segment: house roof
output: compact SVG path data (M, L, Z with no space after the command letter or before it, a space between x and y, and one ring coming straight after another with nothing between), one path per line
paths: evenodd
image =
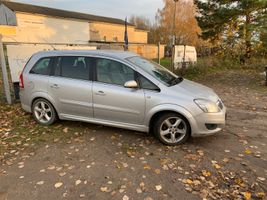
M16 12L22 12L35 14L39 14L43 15L56 17L67 18L83 20L91 22L98 21L96 22L101 22L124 25L125 21L121 19L105 17L82 13L69 11L58 9L40 6L36 6L34 5L21 3L6 1L2 1L0 0L0 4L3 4L10 9ZM132 24L128 23L128 25L135 26Z

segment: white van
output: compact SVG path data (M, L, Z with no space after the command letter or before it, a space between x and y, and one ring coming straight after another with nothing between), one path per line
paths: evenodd
M186 65L184 66L188 66L190 64L195 64L197 61L197 55L196 48L192 46L178 45L176 47L175 45L175 50L174 63L175 69L182 68L183 65L181 64L185 63Z

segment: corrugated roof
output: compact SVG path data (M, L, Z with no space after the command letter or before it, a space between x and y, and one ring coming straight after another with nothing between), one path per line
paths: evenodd
M41 6L37 6L29 4L20 3L7 1L0 1L0 5L1 3L3 4L10 9L14 11L21 12L36 14L39 14L49 16L65 18L69 18L83 20L91 22L95 21L115 24L119 24L124 25L126 21L119 19L106 17L76 12L69 11L57 9L46 7ZM128 24L133 26L132 24L128 23Z

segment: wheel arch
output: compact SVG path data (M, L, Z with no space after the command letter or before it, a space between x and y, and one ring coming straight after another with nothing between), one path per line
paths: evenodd
M153 125L160 116L167 113L175 113L180 115L188 122L190 130L190 134L191 134L194 128L195 121L191 113L186 109L180 106L179 106L171 104L169 105L162 105L159 107L154 108L153 110L149 112L149 116L147 120L147 125L149 129L149 132L151 132Z
M36 93L32 98L31 102L30 106L31 104L31 110L32 112L32 107L34 102L38 99L44 99L50 103L51 103L51 104L55 110L58 117L58 111L55 105L55 103L51 97L45 93L46 94L42 93Z

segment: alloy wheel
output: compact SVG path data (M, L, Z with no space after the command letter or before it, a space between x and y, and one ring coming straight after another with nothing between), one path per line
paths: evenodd
M187 131L187 126L184 120L179 117L170 117L163 121L160 127L160 135L163 140L168 143L173 144L178 143L182 140L183 140L186 135Z
M44 124L49 123L49 122L52 118L53 112L52 114L52 109L49 104L48 104L44 101L39 101L35 104L34 109L34 114L36 118L39 122Z

